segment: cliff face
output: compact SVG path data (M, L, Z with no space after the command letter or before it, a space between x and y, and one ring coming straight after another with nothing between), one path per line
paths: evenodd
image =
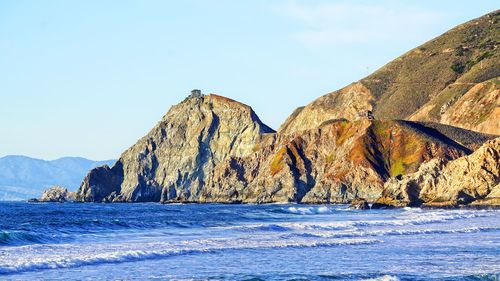
M77 193L77 199L81 201L130 201L134 202L147 201L192 201L196 200L205 182L206 178L218 163L229 157L243 157L252 153L255 147L265 135L274 131L262 123L250 107L229 99L215 95L202 96L198 95L192 95L179 104L173 107L149 133L121 155L120 159L112 168L102 167L92 170L87 176Z
M373 111L374 118L384 120L403 119L417 121L436 122L465 128L485 133L500 135L499 107L500 101L499 89L500 63L499 43L500 33L500 12L497 11L458 26L442 35L410 51L386 65L369 76L338 91L325 95L291 115L278 131L287 134L315 127L328 120L337 118L356 119L357 112Z
M477 205L500 205L500 137L486 143L471 155L462 157L452 161L448 161L441 159L435 159L421 166L417 172L403 176L399 179L393 178L386 182L382 196L377 201L376 207L394 206L398 207L407 206L434 206L439 207L464 205L468 204Z
M380 121L362 120L354 122L336 119L317 128L290 135L279 134L265 141L257 152L249 157L241 158L231 157L219 165L201 193L200 202L255 202L259 203L280 202L324 203L346 203L356 198L364 198L373 201L381 195L384 182L391 176L403 175L417 170L420 164L433 158L454 159L466 154L468 149L439 133L431 134L416 123L400 121Z

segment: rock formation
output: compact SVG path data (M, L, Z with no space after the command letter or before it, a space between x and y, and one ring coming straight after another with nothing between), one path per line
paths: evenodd
M207 181L207 187L201 191L200 202L226 202L230 201L264 203L277 202L324 203L347 203L356 198L365 198L372 202L380 196L385 181L390 177L402 175L416 171L421 164L434 158L454 159L466 154L469 150L443 135L436 132L430 134L416 123L404 121L383 121L361 120L353 122L342 120L334 120L324 124L318 128L290 135L277 135L261 144L261 148L249 157L241 158L231 157L216 167L213 177Z
M54 186L50 188L43 192L42 196L38 199L31 199L30 202L57 202L62 203L75 200L75 193L68 191L68 189L58 186Z
M217 164L229 157L242 157L250 155L265 136L274 131L262 123L250 107L235 101L216 95L203 96L199 92L195 92L181 103L173 107L149 133L121 155L117 163L111 168L105 166L92 170L85 179L77 194L77 199L81 201L102 201L125 202L156 201L196 201L207 178Z
M279 202L324 203L346 203L360 197L372 202L381 196L384 183L387 179L417 171L420 165L437 157L449 160L458 158L471 152L471 150L436 130L411 121L384 121L364 119L352 122L344 120L330 120L317 128L290 135L275 134L266 126L262 124L249 107L215 95L198 97L190 97L170 110L160 123L145 137L125 152L112 168L105 166L94 169L87 176L77 194L77 199L81 201L114 202L139 202L143 201L180 202L221 202L225 203L244 202L264 203Z
M500 135L500 103L499 84L500 70L499 66L500 11L496 11L458 26L438 37L410 51L389 63L367 77L340 90L330 93L295 111L281 127L278 131L287 134L316 127L328 120L342 118L355 121L357 111L373 111L374 117L381 120L405 119L410 120L442 123L486 133Z
M197 89L185 100L172 108L150 132L124 153L113 167L103 166L90 171L77 193L77 200L87 202L217 202L229 203L250 202L348 203L362 198L378 207L473 204L498 204L498 139L481 145L495 137L470 130L500 133L498 113L498 46L500 13L497 11L457 27L393 61L371 75L336 92L323 96L305 107L297 109L281 127L278 133L263 124L249 106L217 95L204 96Z
M391 178L385 184L382 197L378 199L374 207L381 207L426 206L437 207L467 205L500 205L500 137L486 143L471 155L465 156L452 161L448 161L441 159L434 159L420 167L417 172L406 175L399 178Z
M350 209L359 210L366 210L370 209L370 207L367 201L363 199L359 198L352 201L349 207Z

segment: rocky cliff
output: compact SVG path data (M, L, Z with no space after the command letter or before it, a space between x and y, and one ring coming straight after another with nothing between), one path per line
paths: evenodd
M497 11L458 26L438 37L404 54L367 77L340 90L330 93L295 111L280 128L279 132L287 134L315 127L328 120L339 118L356 120L359 113L371 111L376 119L386 120L401 119L442 123L486 133L500 135L500 96L499 92L500 58L499 48L500 28L500 11Z
M452 161L447 161L443 159L435 159L421 166L418 171L398 178L392 178L385 183L382 197L377 200L375 207L432 206L437 207L467 205L500 205L500 137L486 143L471 155L465 156Z
M261 148L249 157L231 157L216 167L213 177L207 181L206 188L202 190L199 202L255 202L259 203L282 202L323 203L346 203L356 198L365 198L372 201L380 197L384 183L388 178L402 175L416 171L421 164L434 158L454 159L467 154L470 150L436 131L431 130L417 123L402 121L386 121L364 120L349 122L345 120L332 120L316 128L289 135L278 134L260 144Z
M105 166L94 169L87 176L76 196L79 201L116 202L139 202L143 201L180 202L221 202L225 203L246 202L260 203L281 202L322 203L346 203L358 198L364 198L372 202L381 196L384 184L390 177L398 177L417 171L421 164L436 158L450 160L469 154L471 149L437 130L424 124L407 121L383 121L366 119L350 122L344 119L328 121L316 128L289 135L273 133L267 126L263 125L248 106L214 95L199 97L190 97L170 110L160 123L146 136L124 153L113 168Z
M275 132L262 123L250 107L235 101L216 95L205 96L195 93L176 106L172 107L159 123L144 137L122 154L117 163L111 168L106 166L94 169L88 174L77 193L77 199L81 201L102 201L125 202L156 201L196 201L203 187L208 176L217 164L229 157L244 157L250 155L265 135Z
M336 92L329 94L294 112L276 133L261 122L250 107L217 95L202 96L198 91L172 108L148 134L125 152L113 167L104 166L94 169L88 174L77 193L77 200L87 202L214 202L233 203L246 202L259 203L282 202L317 203L346 203L362 198L369 202L378 201L376 206L419 206L423 204L463 204L484 202L498 205L498 144L498 140L482 144L496 137L469 130L499 133L498 102L498 52L497 48L499 12L494 12L456 28L393 61L373 74Z

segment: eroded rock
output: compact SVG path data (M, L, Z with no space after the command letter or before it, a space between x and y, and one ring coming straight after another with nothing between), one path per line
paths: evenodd
M57 202L62 203L75 200L75 193L73 192L68 191L68 189L58 186L54 186L44 191L44 192L40 198L36 200L30 200L30 202Z
M399 179L393 178L386 182L382 196L376 203L389 205L397 207L410 206L443 207L454 207L466 205L498 205L500 201L500 137L486 143L472 154L450 161L435 159L421 166L417 172L403 176Z

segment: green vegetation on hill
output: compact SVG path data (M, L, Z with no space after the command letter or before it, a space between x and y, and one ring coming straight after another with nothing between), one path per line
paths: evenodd
M367 77L336 91L320 97L306 106L295 111L281 127L279 131L286 134L314 128L328 120L345 118L351 120L355 120L360 117L359 113L373 112L374 119L385 120L409 120L441 123L489 134L500 135L500 111L499 107L500 101L500 55L499 51L500 29L500 10L460 25L395 59Z
M453 101L462 95L476 83L482 82L500 76L498 44L500 37L500 12L496 11L458 26L438 37L410 51L396 59L361 81L364 85L368 87L377 98L374 112L376 117L382 119L406 119L430 101L434 99L435 103L433 110L429 111L427 118L431 120L438 120L440 115L439 108L447 102Z

